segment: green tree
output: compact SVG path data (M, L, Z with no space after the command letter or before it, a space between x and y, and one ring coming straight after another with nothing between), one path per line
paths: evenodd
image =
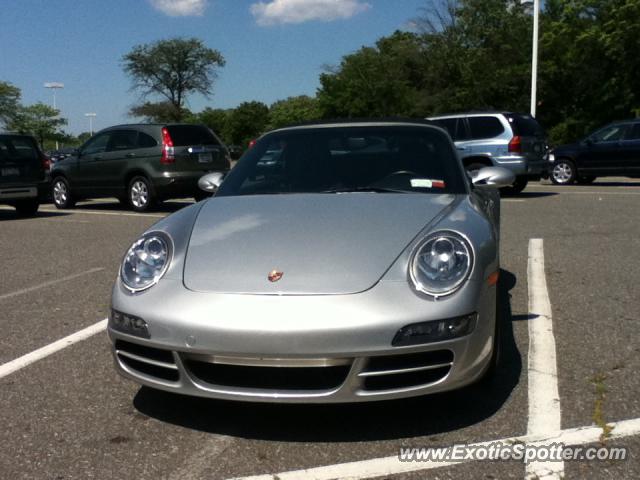
M345 56L338 67L329 67L320 77L321 86L317 94L323 117L373 117L414 115L418 113L419 90L422 83L422 73L426 67L420 37L410 32L396 32L392 36L379 39L375 47L364 47L352 54Z
M161 123L168 122L179 122L184 120L190 116L191 112L185 107L178 109L170 102L166 101L164 102L145 102L139 105L133 106L129 111L130 116L143 118L149 122Z
M269 107L263 103L255 101L242 103L230 113L227 124L229 139L231 144L246 146L251 140L256 138L262 134L267 128L269 120Z
M528 112L530 93L531 52L531 40L532 18L518 2L513 0L462 0L440 8L441 18L445 19L440 30L429 28L424 29L423 40L427 64L423 92L423 102L429 115L443 112L493 108ZM425 23L434 18L432 12L431 17L422 17Z
M229 118L233 110L215 109L208 107L193 116L188 120L193 123L201 123L207 126L219 136L220 136L224 143L230 143L229 124Z
M8 82L0 81L0 124L10 122L11 120L16 114L19 108L21 93L20 89Z
M541 60L539 72L539 116L543 123L548 126L551 142L555 144L574 141L595 128L613 120L636 116L640 107L640 85L637 74L640 69L640 56L634 54L638 49L640 34L640 2L636 0L547 0L541 20Z
M41 147L44 148L45 140L60 138L63 133L60 128L67 124L67 120L58 116L60 111L45 104L39 102L33 105L19 108L17 113L10 121L8 126L10 130L33 135L38 141Z
M77 145L80 145L87 141L92 136L90 132L88 132L84 131L86 132L81 132L77 137Z
M167 102L173 108L168 110L163 105L155 111L148 102L142 105L142 110L131 109L131 114L136 115L140 113L149 118L149 112L173 115L171 120L180 121L186 114L184 109L186 98L189 94L198 93L207 96L211 95L218 68L225 66L225 60L219 51L207 47L201 40L194 38L185 39L174 38L136 46L122 58L124 71L131 77L134 89L140 90L144 96L155 95L164 99L161 103Z
M321 113L318 99L304 95L302 96L290 97L284 100L277 101L270 106L269 111L269 129L277 128L296 123L314 120L321 118Z

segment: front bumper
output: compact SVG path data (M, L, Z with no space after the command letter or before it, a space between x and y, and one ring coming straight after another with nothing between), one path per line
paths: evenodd
M496 287L483 284L469 284L450 298L436 302L419 297L403 282L381 282L369 291L353 295L301 296L237 295L206 294L188 291L179 281L164 279L143 295L129 295L117 285L114 289L113 309L145 319L151 338L143 339L115 330L111 322L108 331L112 341L116 369L124 376L145 385L182 394L232 400L303 403L338 403L399 398L456 389L477 380L486 369L491 358L496 314ZM392 347L391 340L401 327L413 323L465 315L471 312L478 313L475 329L466 336L451 340L407 347Z

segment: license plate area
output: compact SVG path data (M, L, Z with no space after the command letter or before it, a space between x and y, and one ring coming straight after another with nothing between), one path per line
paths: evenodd
M211 153L209 152L205 153L199 153L198 156L198 162L201 163L210 163L213 161L213 157Z
M20 175L20 171L19 168L15 167L4 167L0 169L0 175L3 176L16 176Z

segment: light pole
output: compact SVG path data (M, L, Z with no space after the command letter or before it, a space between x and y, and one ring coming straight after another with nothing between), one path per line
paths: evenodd
M537 81L538 59L538 50L539 26L540 0L533 0L533 28L532 51L532 67L531 90L531 104L530 108L531 114L534 118L536 115L537 93Z
M94 135L93 134L93 118L96 117L96 113L90 112L92 113L85 113L85 116L89 118L90 136Z
M53 109L57 109L56 106L56 90L58 89L62 89L64 88L64 84L60 82L47 82L43 84L46 89L51 89L53 93ZM56 149L57 151L59 147L58 142L56 139Z

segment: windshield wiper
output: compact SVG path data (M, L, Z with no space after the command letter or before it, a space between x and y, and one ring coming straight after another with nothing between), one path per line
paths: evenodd
M348 187L329 189L321 191L320 193L339 193L362 192L385 193L421 193L416 191L397 189L387 188L383 187L367 186L361 186L357 187Z

